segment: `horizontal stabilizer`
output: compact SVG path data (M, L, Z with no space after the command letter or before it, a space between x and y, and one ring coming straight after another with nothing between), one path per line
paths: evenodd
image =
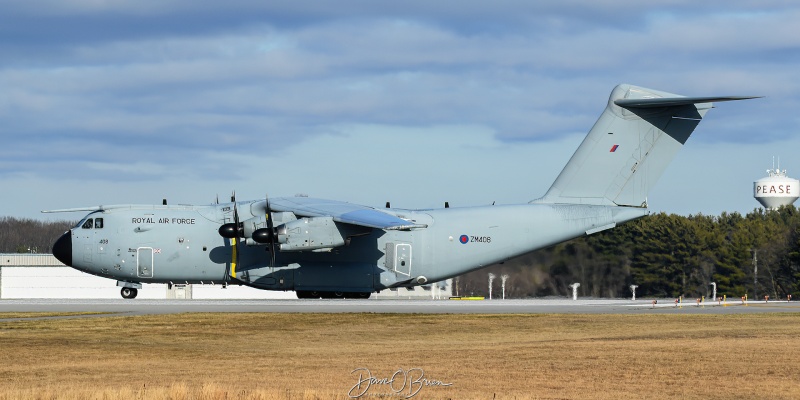
M726 96L724 97L684 97L662 98L619 99L614 101L617 106L628 108L643 108L670 107L695 104L741 100L760 98L762 96Z

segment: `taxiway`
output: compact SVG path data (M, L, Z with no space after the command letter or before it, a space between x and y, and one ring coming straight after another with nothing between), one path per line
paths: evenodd
M129 300L117 299L113 300L39 299L0 299L0 313L11 312L34 312L65 313L88 312L107 314L140 315L206 312L287 313L369 313L474 314L556 314L569 313L592 314L726 314L780 312L800 312L800 303L780 301L764 302L749 302L745 305L737 301L721 305L716 302L707 302L699 306L693 303L676 306L672 301L664 300L654 305L651 300L609 300L605 299L585 300L551 299L505 300L395 300L379 299L357 300L159 300L139 299Z

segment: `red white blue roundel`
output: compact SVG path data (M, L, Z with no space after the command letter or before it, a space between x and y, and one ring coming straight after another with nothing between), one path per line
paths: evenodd
M461 235L459 239L460 243L465 244L469 242L469 236L465 235Z

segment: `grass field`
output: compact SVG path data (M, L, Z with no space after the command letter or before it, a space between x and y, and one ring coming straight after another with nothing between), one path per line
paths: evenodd
M800 356L800 313L783 314L689 315L430 315L371 314L188 314L0 322L0 399L170 398L175 399L346 399L363 391L367 398L405 398L416 391L415 399L487 399L592 398L596 399L687 398L800 398L800 376L796 364ZM352 391L360 376L367 377L366 368L376 380ZM422 385L419 368L432 386ZM393 386L378 380L388 380L398 371ZM408 376L404 390L398 390Z

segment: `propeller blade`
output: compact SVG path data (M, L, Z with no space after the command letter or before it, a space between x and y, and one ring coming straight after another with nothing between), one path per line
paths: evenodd
M235 233L234 237L230 238L231 242L232 252L232 256L230 272L229 274L231 278L236 278L236 267L238 263L239 253L239 246L240 230L238 210L237 204L234 201L234 221Z
M265 197L265 203L266 213L267 227L269 231L269 240L271 260L270 261L270 267L273 268L275 264L275 260L276 256L275 253L276 249L275 244L276 240L275 229L271 213L270 202L269 204L268 193Z
M234 222L238 229L239 223L238 207L237 205L234 201ZM238 236L238 233L237 234Z
M224 238L230 239L230 244L232 253L231 257L231 261L225 272L225 281L226 285L230 278L236 279L236 268L239 258L239 244L240 240L243 236L243 228L239 220L238 209L237 203L233 200L234 221L231 223L227 223L220 226L217 232ZM235 191L230 199L235 200Z

